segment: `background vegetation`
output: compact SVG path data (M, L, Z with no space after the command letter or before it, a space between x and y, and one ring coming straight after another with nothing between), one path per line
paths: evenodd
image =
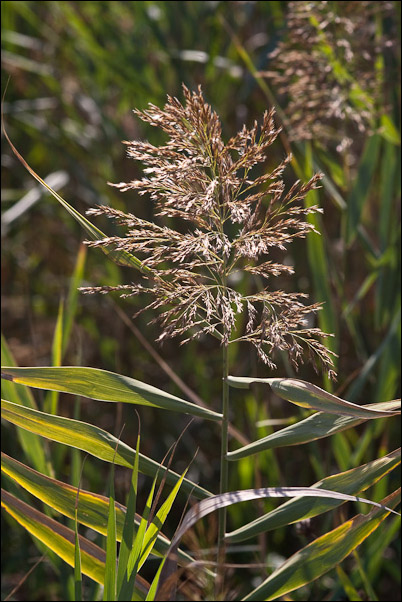
M358 403L385 401L399 396L400 343L400 112L399 63L400 3L348 2L330 3L341 19L351 18L349 5L361 5L362 12L377 4L387 4L389 12L369 14L378 50L365 65L346 59L335 44L337 23L330 29L335 37L322 41L319 50L336 74L341 90L358 90L357 99L348 93L349 116L314 130L313 138L296 133L291 113L286 111L297 91L283 90L283 81L272 75L276 58L267 56L292 38L292 3L285 2L43 2L2 2L2 91L11 76L3 110L10 137L32 167L43 177L53 176L53 184L80 213L101 202L152 220L153 206L133 191L122 195L106 183L135 180L141 168L127 158L121 140L144 138L160 144L160 133L139 123L130 109L165 103L167 93L181 97L182 81L191 89L201 83L206 99L220 115L226 138L276 104L283 134L273 147L275 166L291 148L295 159L284 174L292 182L320 169L326 176L317 197L325 212L319 225L322 234L293 244L284 261L295 266L295 275L279 282L278 287L309 293L311 301L325 301L320 327L336 334L333 345L339 356L337 381L333 386L306 364L298 375ZM32 180L5 144L2 150L2 331L19 366L51 365L53 337L61 298L67 299L83 235L75 221ZM126 301L100 296L79 296L70 342L63 359L65 365L93 366L128 375L183 397L180 381L172 381L170 370L212 408L220 408L220 348L208 337L181 348L175 340L156 347L157 326L148 324L152 316L146 312L132 322L129 318L143 304L141 299ZM308 485L323 477L378 457L397 448L399 435L395 420L373 422L303 448L279 449L234 464L236 486ZM398 518L388 520L381 537L372 536L336 570L288 598L293 600L356 599L348 588L347 574L362 599L398 600L400 596ZM301 413L258 390L232 394L232 421L251 441L277 428L270 420L294 420ZM201 481L215 491L219 460L219 440L209 425L196 420L185 433L175 460L175 471L182 472L202 440L190 477ZM41 554L26 532L3 518L2 597L6 596ZM269 570L305 544L311 535L293 527L272 532L230 559L234 562L265 562ZM66 600L71 570L62 563L48 560L40 563L13 597L17 600ZM187 421L172 415L161 415L147 408L141 410L143 453L160 461ZM129 281L133 274L105 260L99 249L86 252L83 285L115 285ZM125 441L135 447L137 421L128 408L116 410L104 403L95 424L118 435L125 422ZM230 371L234 375L272 376L249 348L231 348ZM276 505L272 501L234 507L229 516L233 529ZM104 493L104 466L92 459L84 471L84 487ZM207 549L213 542L214 516L196 528L190 547ZM52 443L52 453L63 481L71 479L73 457ZM345 509L312 520L311 530L318 534L347 517ZM367 498L379 501L397 478L394 473L367 492ZM126 471L116 468L116 498L123 502L127 489ZM8 427L4 431L4 450L19 458L18 443ZM79 411L82 418L95 421L92 404L82 399ZM308 79L301 107L314 99L313 79ZM278 375L295 375L284 357L279 359ZM253 581L253 572L237 571L232 582ZM353 142L344 149L332 134L339 131ZM59 413L72 416L71 408L61 395ZM114 224L96 222L103 231L114 233ZM354 115L362 115L363 125L360 129ZM143 497L150 485L144 478ZM312 131L306 116L305 129Z

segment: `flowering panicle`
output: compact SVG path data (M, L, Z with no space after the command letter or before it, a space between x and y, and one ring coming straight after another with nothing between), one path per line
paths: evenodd
M122 191L132 189L149 196L155 203L158 215L183 219L187 225L184 233L105 206L99 206L89 211L89 215L105 215L116 220L126 228L126 234L88 243L92 246L108 246L133 253L147 266L143 284L131 284L114 287L91 287L84 289L86 293L120 291L123 297L147 292L153 299L148 308L159 310L157 318L163 328L159 339L187 334L186 341L207 333L214 335L225 345L237 340L250 342L267 365L274 367L272 352L276 349L287 351L295 367L303 360L302 349L306 345L311 355L316 355L328 371L332 373L331 353L318 340L326 335L318 329L308 327L307 317L320 308L319 304L305 305L301 302L304 295L264 289L256 294L242 295L230 286L234 273L243 270L264 279L294 272L291 267L273 262L268 257L273 248L284 249L296 238L304 237L315 228L307 219L308 214L321 210L316 206L305 208L300 204L310 189L316 188L321 176L316 174L307 184L296 182L287 193L281 175L291 157L287 157L273 172L251 179L250 172L253 167L264 162L268 149L281 131L274 126L274 110L265 113L260 126L255 122L249 130L245 127L225 145L222 139L220 122L216 113L205 102L200 88L194 93L184 87L185 105L170 96L163 109L151 105L147 111L135 111L142 120L162 129L168 136L167 144L157 147L142 141L127 142L129 156L145 164L144 178L114 185ZM247 316L245 333L235 339L231 338L238 316L244 312Z
M383 98L387 83L379 67L390 48L398 46L393 40L393 34L385 35L379 26L379 19L388 18L396 23L395 3L386 1L378 2L367 0L357 2L310 0L288 2L287 28L288 33L269 56L269 70L262 73L273 83L281 98L289 125L289 134L292 140L315 140L327 145L331 141L336 142L338 152L352 145L352 137L375 129L379 106L383 108L384 102Z

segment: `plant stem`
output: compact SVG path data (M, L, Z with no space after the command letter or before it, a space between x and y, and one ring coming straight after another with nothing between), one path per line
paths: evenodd
M228 462L227 458L228 448L228 432L229 410L229 389L227 377L228 377L228 344L223 345L222 369L222 413L221 450L220 477L220 486L219 490L220 494L227 492L228 488ZM222 592L224 579L222 565L224 561L224 540L226 529L226 508L219 509L218 520L218 552L217 556L218 568L218 582L217 587Z

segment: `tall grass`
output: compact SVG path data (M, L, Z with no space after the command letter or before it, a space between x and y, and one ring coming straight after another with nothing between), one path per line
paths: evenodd
M179 95L182 80L192 89L201 82L208 99L221 115L225 138L276 104L277 124L284 128L275 146L271 147L269 163L279 163L290 149L294 155L284 180L289 187L296 177L306 182L317 171L324 172L323 189L312 192L305 201L325 207L323 216L313 223L321 235L309 234L306 247L297 241L287 252L284 264L294 266L295 275L281 280L280 287L309 293L314 302L326 302L318 315L322 331L336 333L333 350L339 352L338 381L320 380L307 364L298 373L304 380L321 385L341 397L363 405L392 399L399 395L399 361L400 361L400 221L397 207L399 196L399 98L394 73L398 71L398 41L392 25L400 16L372 16L377 40L394 40L375 67L381 95L375 98L375 124L355 136L347 123L337 130L355 138L353 147L340 152L333 145L324 146L318 135L310 142L294 140L288 124L287 98L266 72L279 68L267 55L291 38L292 4L272 3L2 3L4 50L3 86L10 72L12 76L4 108L10 137L31 165L44 177L64 169L64 181L69 178L62 195L83 215L89 206L104 202L152 221L151 205L140 202L134 193L119 194L106 186L106 181L130 181L141 173L122 157L119 139L150 138L153 145L162 143L157 130L141 129L136 120L126 117L133 106L144 108L148 102L163 104L166 92ZM206 339L188 344L183 355L181 347L168 340L160 349L152 341L159 335L157 325L147 325L152 316L148 309L128 327L124 311L131 315L143 306L137 298L116 305L104 297L80 297L79 306L73 312L70 290L77 291L78 281L70 282L82 234L77 224L54 199L43 199L38 187L35 202L13 206L32 187L31 177L25 180L6 146L4 175L6 209L13 207L15 215L4 212L3 271L6 285L3 299L4 332L19 365L49 365L57 357L57 335L53 336L62 295L65 298L63 324L67 318L73 329L64 340L62 364L97 366L153 384L176 397L201 400L218 410L221 382L219 345ZM398 430L393 420L367 421L302 447L287 448L293 452L291 462L286 450L274 445L280 419L284 428L307 416L305 411L281 405L275 396L268 408L262 386L230 392L231 423L229 424L231 454L257 440L268 440L262 453L229 462L228 489L308 484L385 456L398 445ZM320 599L329 590L335 597L370 586L379 599L397 595L397 522L383 523L383 537L368 539L340 570L291 595L294 599ZM181 474L194 453L197 441L203 442L189 477L214 492L219 471L220 443L215 427L197 420L182 437L185 458L176 456L175 471ZM24 431L18 429L19 442L5 429L5 449L41 473L61 478L70 462L66 449L38 438L36 443L24 442ZM254 560L270 567L278 554L285 558L302 546L306 537L292 527L257 536L258 555L244 547L240 563ZM152 445L146 437L144 453L160 460L184 424L167 412L163 421L155 419L154 409L142 413L142 433L152 433ZM105 262L101 252L90 251L82 284L118 286L133 276L111 262ZM239 343L228 348L232 374L265 378L268 371ZM123 438L135 449L133 417L104 406L96 421L97 426L116 435L126 421ZM274 508L273 501L231 507L228 527L233 531ZM51 567L38 567L29 578L30 596L51 597L53 589L64 586L50 584ZM85 402L77 401L75 414L62 394L57 404L60 413L93 423L93 412ZM28 548L33 557L35 550L22 532L14 549L10 550L5 583ZM395 473L386 474L365 496L379 501L394 489ZM213 545L213 518L211 515L210 533L197 524L188 544L196 549ZM84 468L85 486L92 491L104 491L104 469ZM315 535L329 531L338 519L332 513L311 520ZM278 357L278 375L295 377L292 367L284 355ZM364 87L354 62L344 63L349 80ZM116 467L116 499L125 499L125 486ZM227 568L227 582L242 585L242 572ZM342 22L352 17L345 3L334 3ZM98 224L105 232L116 237L120 232L111 222ZM249 281L243 277L235 285L242 294L249 294ZM143 506L151 484L139 488L139 503ZM39 407L54 398L34 394ZM178 522L181 509L172 510L172 525ZM83 595L96 595L88 581ZM54 555L55 571L66 571ZM262 569L243 569L258 578ZM20 397L29 397L27 388L18 389ZM146 341L131 335L139 329ZM40 440L43 452L32 452ZM335 37L343 39L340 25ZM10 366L10 355L1 363Z

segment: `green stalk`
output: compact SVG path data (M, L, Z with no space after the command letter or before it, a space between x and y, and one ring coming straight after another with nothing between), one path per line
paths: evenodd
M223 416L222 420L221 443L220 478L220 483L219 494L227 492L228 488L228 462L227 458L228 448L229 395L228 374L228 346L227 342L223 347L222 364L223 362L222 379L222 412ZM218 569L218 579L217 588L222 592L224 579L222 565L224 561L224 539L226 531L226 508L219 509L218 520L218 551L217 555Z

